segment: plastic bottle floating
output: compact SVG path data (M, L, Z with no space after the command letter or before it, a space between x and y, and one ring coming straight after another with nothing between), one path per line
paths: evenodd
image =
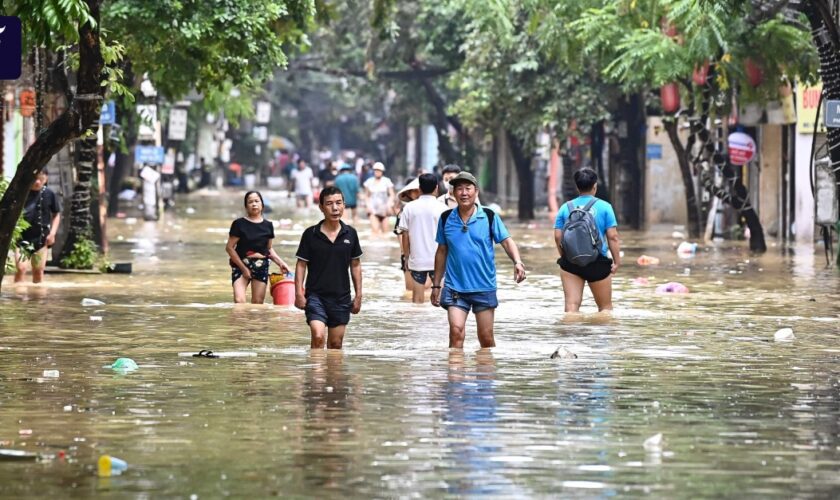
M133 359L129 358L118 358L113 364L105 366L116 371L125 373L133 371L138 369L139 367Z
M688 294L690 290L686 286L678 282L669 282L664 284L657 286L655 292L658 293L683 294Z
M99 477L107 477L119 475L128 468L128 464L125 461L118 458L107 455L101 455L98 460L98 473Z

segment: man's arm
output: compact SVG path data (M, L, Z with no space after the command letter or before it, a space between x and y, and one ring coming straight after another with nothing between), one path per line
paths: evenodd
M434 306L439 306L440 304L441 285L445 270L445 265L448 252L448 246L439 243L436 251L434 265L434 276L430 300Z
M307 262L298 258L296 265L295 272L295 307L303 310L306 306L306 299L304 295L304 285L307 268Z
M611 269L611 273L615 273L620 265L621 258L620 255L620 239L616 226L611 228L607 229L606 234L608 245L612 256L613 262Z
M350 266L351 276L353 283L355 294L352 306L351 313L356 314L360 312L362 301L362 268L360 259L352 259Z
M518 248L512 237L508 237L501 242L501 245L509 257L514 263L514 278L517 284L526 279L524 263L521 260Z
M53 216L51 222L51 229L46 239L45 243L48 247L53 245L54 243L61 217L61 212L56 212Z

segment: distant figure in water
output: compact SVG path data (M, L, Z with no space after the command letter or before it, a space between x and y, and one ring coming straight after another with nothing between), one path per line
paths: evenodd
M59 199L54 192L47 187L48 174L45 167L37 175L27 196L24 207L23 217L30 225L22 234L14 251L16 265L15 282L23 282L28 260L31 265L33 283L40 283L43 279L47 258L48 248L54 244L61 217L62 206Z
M251 284L251 303L258 304L264 303L269 276L269 260L275 262L284 274L290 272L290 268L277 254L272 247L272 242L275 236L273 224L263 217L264 201L259 191L248 191L245 196L244 201L246 216L235 220L231 225L226 250L230 258L231 276L235 303L245 303L247 286Z
M324 216L323 220L304 231L296 254L297 260L295 278L295 306L305 311L311 334L311 349L322 349L325 345L329 349L341 349L346 328L352 314L359 313L362 303L362 275L361 260L362 252L356 230L340 220L345 208L343 192L336 186L328 186L322 190L319 200L319 207ZM351 274L355 295L351 301L350 284Z

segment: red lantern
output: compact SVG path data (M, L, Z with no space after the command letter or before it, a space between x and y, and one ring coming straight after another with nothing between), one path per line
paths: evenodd
M706 84L708 77L709 70L710 64L707 60L701 65L695 67L692 77L693 82L698 86L702 86Z
M764 76L762 68L753 60L749 58L744 60L744 68L748 83L754 88L759 86L763 81Z
M680 109L680 97L678 84L674 82L662 86L660 90L660 96L662 108L665 113L674 113Z

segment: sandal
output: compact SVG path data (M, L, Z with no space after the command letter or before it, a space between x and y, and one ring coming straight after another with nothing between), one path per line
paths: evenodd
M192 357L214 358L218 358L220 356L213 354L212 350L200 350L197 354L193 354Z

